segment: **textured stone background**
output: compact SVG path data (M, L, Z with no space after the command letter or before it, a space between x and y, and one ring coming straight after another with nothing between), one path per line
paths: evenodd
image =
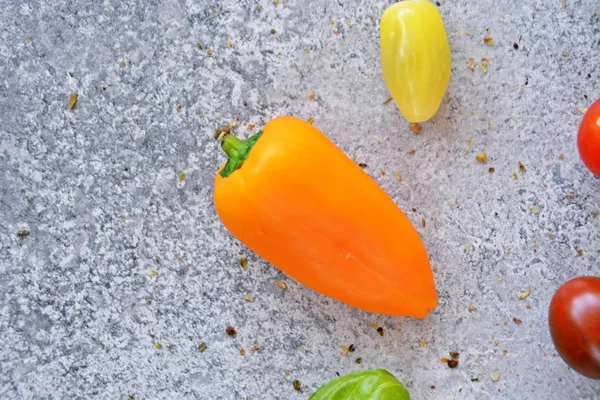
M599 399L600 383L578 376L556 356L547 328L547 305L555 289L569 277L600 273L600 182L582 166L575 145L581 109L600 96L600 2L593 0L531 0L439 0L452 47L453 73L445 104L418 136L412 133L393 103L382 105L388 94L380 76L378 17L390 1L243 1L0 0L0 370L0 398L139 399L301 399L338 374L369 368L387 368L406 384L415 399ZM371 315L329 300L290 280L235 241L219 223L211 200L213 175L225 158L210 134L217 125L239 118L239 135L249 134L246 124L261 125L283 113L308 118L357 161L391 194L419 229L430 253L440 298L437 310L424 320ZM439 361L451 351L460 351L460 366L452 370ZM73 92L80 94L76 108L68 111L68 99ZM474 161L478 152L488 153L487 166ZM340 347L351 343L357 350L344 356ZM238 331L236 339L224 334L229 324ZM481 57L489 58L489 71L480 69ZM241 269L238 259L248 257L248 270ZM530 285L532 294L524 300L517 299ZM497 45L485 46L483 36L491 36ZM384 326L386 336L379 336L373 324ZM302 394L291 386L294 379L301 381ZM467 66L471 57L478 63L474 73ZM275 285L279 279L288 284L285 291ZM16 237L24 229L31 231L27 238ZM498 383L489 376L501 372Z

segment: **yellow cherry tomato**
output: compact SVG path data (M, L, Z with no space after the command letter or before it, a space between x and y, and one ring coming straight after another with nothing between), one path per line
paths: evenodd
M386 85L402 114L409 122L423 122L434 116L438 109L448 86L451 70L451 57L449 44L442 18L436 7L428 0L404 0L389 6L382 15L380 23L381 59L383 77Z

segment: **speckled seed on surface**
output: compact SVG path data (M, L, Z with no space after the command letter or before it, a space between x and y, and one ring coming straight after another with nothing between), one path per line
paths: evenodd
M404 382L415 399L594 399L600 392L600 382L582 378L567 367L554 350L547 327L547 306L555 289L567 279L583 274L600 275L600 182L585 169L577 154L576 135L582 112L600 93L600 6L597 0L557 1L439 1L452 49L453 71L448 92L437 115L416 136L402 118L381 79L377 20L390 1L255 0L83 1L4 0L0 14L0 348L0 398L165 399L302 399L335 376L362 369L385 368ZM415 224L429 251L439 294L439 306L425 321L368 314L320 296L277 271L230 236L219 222L212 203L212 178L225 158L212 136L218 125L230 125L242 138L258 131L270 118L286 113L310 120L380 183ZM451 350L460 351L460 365L453 369L438 361ZM352 356L341 356L340 343L357 346ZM77 92L76 106L69 111L69 97ZM226 326L235 327L236 337L226 335ZM488 165L475 160L485 152ZM294 389L293 380L301 382L301 393ZM503 323L517 316L523 323Z

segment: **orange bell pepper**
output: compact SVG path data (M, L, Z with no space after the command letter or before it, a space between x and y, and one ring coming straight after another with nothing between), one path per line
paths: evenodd
M232 135L228 127L218 128L216 135L229 158L216 175L214 186L214 201L219 218L230 233L261 257L294 279L320 293L352 306L374 313L423 318L437 306L437 294L427 252L418 234L407 217L373 179L317 129L309 123L293 117L278 117L269 122L261 132L246 140L241 140Z

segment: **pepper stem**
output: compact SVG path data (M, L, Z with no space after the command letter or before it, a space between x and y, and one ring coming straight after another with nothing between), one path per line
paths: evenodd
M231 134L231 129L227 126L220 126L215 132L214 137L221 141L221 147L228 156L228 160L224 168L221 170L220 175L225 178L241 167L248 156L251 150L256 142L262 134L262 130L248 139L242 140Z

